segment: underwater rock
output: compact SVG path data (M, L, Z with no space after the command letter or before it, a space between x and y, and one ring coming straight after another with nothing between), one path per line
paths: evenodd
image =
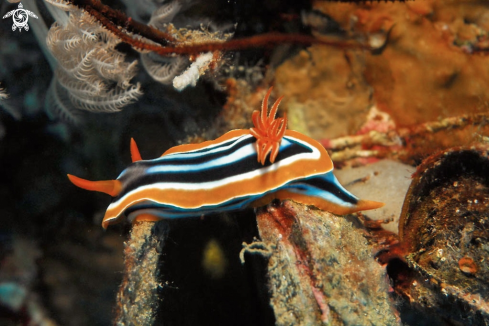
M155 320L157 307L158 307L157 290L161 285L158 281L159 274L158 265L158 261L163 246L165 233L157 231L156 223L151 222L140 222L134 224L131 233L131 237L125 244L124 254L125 270L123 280L118 292L115 324L120 326L131 325L153 325ZM164 227L163 222L160 228Z
M374 105L381 113L388 113L398 128L411 127L442 118L476 114L484 110L488 101L487 84L489 70L482 68L489 66L489 56L480 54L487 52L489 6L481 1L443 0L340 3L328 1L313 1L313 8L316 15L327 16L329 22L337 23L343 33L335 35L333 39L356 42L359 46L371 46L373 50L355 49L344 49L314 45L297 53L277 68L275 78L276 91L288 95L282 106L289 116L289 127L317 139L330 139L359 132L365 122L369 108ZM420 153L418 157L424 157L439 149L466 144L473 140L474 133L487 134L488 128L477 127L448 132L422 140L416 139L416 143L407 142L409 152ZM313 28L315 36L333 38L329 33L320 33Z
M323 1L315 1L313 7L337 22L352 38L371 45L372 37L389 33L385 47L381 53L365 51L363 55L350 56L353 65L363 65L363 76L373 89L373 97L379 109L390 114L398 126L407 126L437 119L437 118L478 112L488 100L487 85L489 70L480 68L489 66L489 56L479 54L487 46L481 43L487 40L489 8L485 2L470 0L431 0L419 1L369 3L338 3Z
M479 325L489 323L489 231L487 227L489 220L489 146L480 146L454 148L429 156L417 169L407 194L400 220L399 233L402 248L407 266L397 266L397 270L393 274L395 291L408 300L416 307L424 311L433 312L451 322L466 325Z
M374 220L381 220L390 218L394 221L382 227L396 234L398 229L398 218L400 215L404 199L408 188L410 184L410 177L414 170L412 166L391 160L382 160L375 163L360 167L340 169L335 170L335 174L348 191L353 193L360 198L374 198L378 201L385 203L385 206L378 209L362 213L363 214Z
M268 273L271 296L270 303L274 310L277 325L399 325L398 321L388 295L388 284L385 277L385 270L372 259L372 250L360 229L354 228L351 223L343 217L286 200L278 205L271 204L266 207L257 210L257 220L260 233L262 251L269 251Z
M298 130L315 139L333 138L356 132L363 125L372 104L372 90L362 75L364 69L360 59L352 59L357 53L347 53L343 50L330 47L318 46L312 46L306 50L301 51L278 67L275 76L275 84L277 92L286 96L281 107L287 110L289 118L289 129Z

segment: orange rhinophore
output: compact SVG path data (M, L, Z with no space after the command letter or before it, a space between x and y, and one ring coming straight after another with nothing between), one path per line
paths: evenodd
M80 178L73 175L67 174L69 180L75 185L86 190L101 192L111 195L112 197L116 197L120 193L122 186L120 181L118 180L91 181Z

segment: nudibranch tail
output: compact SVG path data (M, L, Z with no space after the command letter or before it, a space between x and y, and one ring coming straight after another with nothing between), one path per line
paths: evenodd
M85 190L101 192L108 194L113 197L115 197L121 192L122 186L121 182L117 180L92 181L87 180L68 174L69 180L75 185Z
M357 203L356 208L358 209L355 211L360 211L376 209L385 206L385 203L375 201L367 200L360 199Z
M130 146L131 158L133 163L137 161L143 160L142 159L136 143L134 139L132 138L131 137Z
M340 198L334 198L337 200L328 200L327 197L331 198L332 193L326 194L326 196L312 196L308 194L299 193L291 189L283 189L285 190L280 190L272 195L272 197L281 200L291 199L305 205L312 205L322 210L338 215L346 215L361 211L379 208L384 206L384 203L367 200L357 199L354 203L338 200ZM346 192L350 197L351 193Z
M252 115L252 121L254 125L254 128L250 128L250 133L257 139L256 143L257 161L264 165L268 154L271 153L269 162L274 163L278 152L281 141L286 131L287 119L286 115L282 118L275 119L275 116L283 96L279 97L275 102L272 107L269 114L267 116L268 108L268 99L272 90L272 86L268 91L262 103L261 112L255 110Z
M337 215L342 215L354 213L359 211L375 209L385 205L379 202L364 200L358 198L352 194L341 185L334 175L332 171L323 174L299 180L292 181L274 193L273 197L281 200L290 199L306 205L313 205L322 210L330 212Z

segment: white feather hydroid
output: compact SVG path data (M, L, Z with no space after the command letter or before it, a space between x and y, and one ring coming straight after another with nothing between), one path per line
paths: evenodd
M124 55L114 48L121 41L111 33L103 28L95 19L83 11L73 7L65 7L70 11L68 22L64 25L56 23L50 28L46 40L47 47L59 63L55 73L56 82L50 88L50 101L55 106L55 110L65 112L71 119L75 116L66 112L74 108L96 112L113 112L118 111L124 106L134 101L142 94L139 83L135 85L131 83L131 79L135 76L137 61L126 62ZM68 96L60 103L56 103L59 98L59 91L66 90Z

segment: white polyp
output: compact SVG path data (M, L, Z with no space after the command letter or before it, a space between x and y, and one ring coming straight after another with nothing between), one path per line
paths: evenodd
M174 78L173 83L174 88L180 91L190 85L195 86L201 74L203 74L207 69L209 65L213 59L213 52L208 52L200 55L190 66L185 72L178 76Z

